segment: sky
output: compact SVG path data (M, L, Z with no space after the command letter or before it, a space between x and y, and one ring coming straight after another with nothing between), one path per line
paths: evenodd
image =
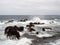
M0 15L60 15L60 0L0 0Z

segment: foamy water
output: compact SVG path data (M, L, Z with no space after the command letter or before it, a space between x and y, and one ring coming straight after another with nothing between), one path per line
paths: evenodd
M55 20L42 20L40 18L37 17L34 17L33 19L25 22L18 22L18 21L14 21L12 23L6 23L8 21L0 22L0 45L30 45L33 44L32 40L34 40L34 39L30 39L31 38L23 37L24 34L26 33L30 35L33 35L39 38L43 38L43 37L52 37L53 35L55 35L55 32L57 31L57 32L59 32L58 30L60 30L57 28L57 30L56 31L54 31L56 29L54 28L55 26L60 26L60 24L59 24L60 22L57 22ZM36 28L35 28L36 30L39 31L39 34L37 35L37 34L35 34L35 32L30 33L30 32L26 31L26 29L25 29L25 32L20 32L21 36L22 36L22 38L20 40L11 40L6 38L6 36L4 35L4 30L7 26L14 26L14 25L17 25L19 27L19 26L23 26L26 27L27 24L29 24L30 22L41 22L41 23L46 23L44 25L35 25ZM53 28L53 31L50 31L50 32L49 31L45 31L45 32L41 31L42 30L37 28L38 27L41 28L41 27L50 27ZM59 45L60 44L59 42L60 42L60 39L54 41L54 42L50 42L45 45ZM41 45L40 43L38 45ZM53 33L54 32L54 33ZM42 42L43 43L43 42Z

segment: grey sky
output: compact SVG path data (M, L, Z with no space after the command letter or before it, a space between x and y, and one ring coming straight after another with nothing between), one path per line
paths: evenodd
M7 15L5 14L10 15L60 15L60 0L0 0L0 15Z

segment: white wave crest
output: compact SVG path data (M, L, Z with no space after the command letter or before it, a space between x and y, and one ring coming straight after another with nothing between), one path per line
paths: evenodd
M20 39L17 43L17 45L31 45L32 44L32 40L33 39L24 38Z

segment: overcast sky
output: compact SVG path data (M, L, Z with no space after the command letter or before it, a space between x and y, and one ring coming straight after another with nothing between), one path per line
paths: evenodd
M60 0L0 0L0 15L60 15Z

